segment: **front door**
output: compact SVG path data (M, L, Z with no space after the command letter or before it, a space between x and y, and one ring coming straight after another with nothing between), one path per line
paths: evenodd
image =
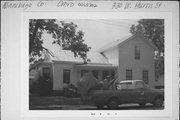
M51 72L50 69L51 71L50 67L43 67L43 74L44 84L45 90L49 95L51 93L53 88L53 84L52 81L53 81L51 76Z

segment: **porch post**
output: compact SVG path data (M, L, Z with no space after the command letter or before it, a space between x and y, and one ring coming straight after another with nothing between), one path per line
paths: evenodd
M99 70L99 80L102 81L102 70Z
M54 87L55 82L54 84L55 80L55 65L54 64L56 63L52 62L52 80L53 84L52 82L53 88L54 91L55 89L55 85Z

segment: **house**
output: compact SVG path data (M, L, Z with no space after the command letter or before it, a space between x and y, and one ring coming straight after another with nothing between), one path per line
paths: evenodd
M45 55L45 61L40 63L36 64L36 70L38 70L41 77L42 76L46 75L51 76L52 84L53 85L52 88L54 90L61 90L66 86L69 84L77 85L77 81L79 81L84 73L88 71L91 71L93 74L99 81L105 79L105 78L107 75L111 75L113 78L115 74L116 69L117 71L117 66L113 65L114 64L109 63L107 58L101 54L97 52L89 52L87 55L87 56L90 60L89 62L85 64L83 60L79 57L74 57L74 53L68 50L61 50L57 48L56 51L51 51L53 52L53 56L52 56L48 54Z
M154 58L154 54L157 49L154 45L145 38L142 34L138 33L138 34L132 36L128 36L124 38L118 40L111 43L106 46L105 46L98 50L98 52L104 55L109 61L109 62L118 66L117 72L118 78L119 81L126 80L138 79L142 80L147 84L152 87L160 86L164 86L164 78L156 80L155 77L155 71Z
M116 75L118 81L135 79L144 80L150 87L156 87L157 82L155 79L154 55L156 47L143 36L140 33L135 35L126 37L113 42L103 47L96 52L89 52L86 57L91 60L85 64L80 57L74 57L74 55L71 51L65 50L56 49L56 48L52 51L53 55L45 54L45 61L37 64L35 68L39 70L40 75L48 74L51 78L52 82L52 90L60 90L69 84L77 85L77 81L79 81L84 73L88 71L91 71L95 77L99 80L103 80L109 74L113 79ZM161 81L158 81L158 86L164 86L164 79L161 79Z

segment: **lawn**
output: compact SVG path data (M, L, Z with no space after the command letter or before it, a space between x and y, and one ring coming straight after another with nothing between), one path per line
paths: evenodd
M69 98L61 96L38 96L30 95L29 98L29 109L33 109L34 107L41 106L48 106L63 105L81 105L83 104L80 98Z

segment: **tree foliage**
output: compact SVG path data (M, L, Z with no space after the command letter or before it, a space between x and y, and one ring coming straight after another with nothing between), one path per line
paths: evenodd
M29 22L29 57L30 55L29 61L32 62L36 61L37 58L42 56L43 50L44 50L50 53L51 55L51 53L48 49L43 46L43 40L42 35L45 33L52 35L52 38L54 38L54 42L53 40L52 44L57 44L61 46L63 50L71 50L74 54L75 57L79 56L85 60L86 60L87 56L86 54L90 49L90 47L85 44L84 41L83 36L84 38L84 34L82 31L78 31L77 29L77 25L71 22L72 23L67 23L53 19L30 19Z
M155 61L155 69L156 77L160 76L160 75L164 74L164 20L162 19L142 19L140 20L139 20L137 25L132 25L130 29L130 32L133 34L135 34L139 32L143 34L144 36L148 38L148 40L154 44L157 48L158 49L157 53L155 57L156 58Z
M132 25L130 29L130 31L132 34L136 34L138 32L144 33L142 34L149 39L158 49L159 52L164 52L164 20L162 19L143 19L138 21L138 25L134 26L136 25Z

